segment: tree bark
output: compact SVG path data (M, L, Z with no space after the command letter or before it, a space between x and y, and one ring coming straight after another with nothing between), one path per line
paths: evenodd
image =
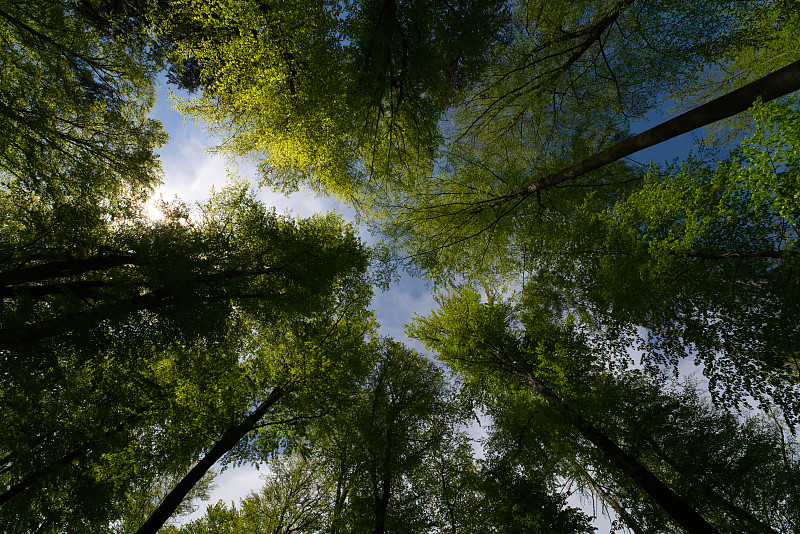
M137 263L137 258L131 255L112 254L114 255L102 255L86 258L75 258L26 267L0 273L0 287L7 287L23 283L38 282L51 279L78 275L96 271L103 271L113 268Z
M572 426L586 439L601 451L619 468L624 472L680 525L691 534L719 534L718 530L708 523L700 514L632 456L623 450L600 430L585 420L581 414L573 409L551 389L536 378L533 374L518 367L500 354L492 351L503 367L524 382L529 384Z
M0 348L6 348L36 342L70 332L90 329L104 320L116 317L123 318L132 313L149 309L153 310L163 307L171 301L169 292L164 289L159 289L146 294L114 302L91 309L71 314L59 316L32 323L13 329L6 329L0 330Z
M189 492L217 461L230 450L249 432L254 429L256 425L267 412L284 394L285 390L280 387L274 387L267 399L258 406L242 423L230 427L223 435L203 457L163 500L142 526L137 530L136 534L155 534L172 515Z
M549 188L571 180L640 151L696 129L735 115L748 109L760 97L762 101L767 102L794 92L800 89L800 61L797 61L762 78L689 111L646 131L631 137L611 147L580 162L506 195L488 200L475 208L478 212L516 198L529 196Z
M375 525L374 534L385 534L387 516L389 503L391 499L391 474L392 446L391 425L393 422L387 426L386 436L387 445L380 471L380 476L374 497L375 499L374 507L375 519Z

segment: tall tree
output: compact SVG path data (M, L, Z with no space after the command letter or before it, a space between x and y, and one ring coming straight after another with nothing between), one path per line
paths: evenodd
M662 520L666 516L690 532L713 532L732 529L767 530L771 506L778 506L792 490L787 485L768 496L769 504L763 507L751 501L746 505L736 504L713 488L725 487L726 470L709 464L720 454L727 454L708 441L709 448L700 453L698 441L692 441L694 460L707 459L705 486L697 477L674 464L665 469L662 458L653 459L656 447L650 448L620 431L620 421L619 406L645 401L639 396L623 401L636 380L614 378L604 370L602 361L592 356L573 321L560 322L541 304L529 302L515 310L503 303L482 304L477 293L466 290L443 301L441 309L430 316L416 321L413 333L432 348L455 370L462 372L469 383L484 395L497 429L503 429L511 420L521 435L511 435L509 447L520 446L533 433L538 441L524 445L535 457L544 454L545 469L556 472L577 462L579 475L589 483L589 470L600 469L607 477L659 507ZM682 400L668 400L687 412L655 430L646 417L627 427L634 437L650 435L653 440L660 441L660 436L672 435L673 455L684 445L686 431L698 423L688 421L699 402L688 403L689 395ZM769 469L773 478L784 468L774 435L760 434L763 446L757 460L765 466L748 474L759 478L763 469ZM666 404L667 394L655 402L649 385L653 411L669 418L674 414ZM708 422L735 428L735 424L718 413L708 413ZM609 390L608 384L622 381L617 389ZM597 406L607 406L609 411L598 413ZM639 384L638 392L648 391L646 384ZM602 484L590 484L596 489Z
M391 170L426 165L440 138L437 121L462 87L467 87L486 60L486 41L494 41L504 22L504 3L496 0L412 3L385 0L340 3L320 1L300 5L289 2L269 3L258 0L238 0L215 4L201 0L178 3L173 15L174 25L165 31L175 33L182 55L177 58L197 66L203 90L201 97L185 101L179 108L222 131L237 130L224 149L238 155L259 155L262 179L292 191L302 183L314 189L368 201L360 189L378 185L368 177L373 172L391 180Z
M780 24L796 27L800 20L795 2L721 3L711 0L687 6L673 1L643 2L623 0L616 2L588 1L552 6L532 1L506 5L480 35L492 36L486 58L476 54L468 82L447 98L446 107L417 105L409 90L427 88L422 100L447 94L428 86L400 84L380 110L374 129L348 123L349 118L370 116L367 101L321 94L359 82L374 60L372 42L348 37L348 25L369 19L370 5L341 15L341 26L327 10L311 17L326 20L313 31L304 28L297 50L324 50L332 56L324 68L299 60L298 52L279 55L289 36L287 30L273 40L269 65L283 65L291 75L268 77L268 85L241 73L268 35L256 27L230 51L216 45L227 26L209 22L186 46L197 53L210 80L202 97L186 103L184 110L233 135L224 149L239 155L264 154L262 169L270 182L290 188L301 182L338 195L362 207L395 254L440 282L489 276L516 285L535 277L540 285L551 285L561 303L590 311L594 319L646 348L654 364L662 363L660 344L699 351L717 399L731 406L749 395L780 404L787 418L796 417L795 289L792 216L765 214L756 226L731 216L732 208L719 206L720 198L752 198L754 203L739 203L734 210L745 218L766 207L754 182L737 183L742 171L773 152L781 152L792 120L771 119L756 109L757 120L783 124L784 132L759 145L763 151L735 151L720 167L690 159L675 181L665 179L675 170L640 169L619 159L682 132L741 112L761 96L770 100L798 88L797 48L790 45ZM637 214L623 208L653 192L652 180L705 192L707 205L718 205L715 214L703 209L703 222L685 213L701 209L676 194L670 197L680 208L659 207L673 218L659 223L684 236L653 240L650 234L620 236L619 232L641 226ZM633 121L673 96L703 104L649 131L626 139ZM767 68L750 63L734 80L721 74L742 53L763 48L774 52ZM378 22L405 16L438 38L438 29L426 25L427 13L392 11L394 3L382 3ZM393 55L387 51L375 95L394 84ZM300 95L296 77L321 74L331 84L306 84L320 99ZM267 15L238 3L228 14L252 25ZM719 74L728 95L696 83L709 71ZM269 11L276 28L295 20L293 12ZM794 173L778 170L775 188L791 183ZM771 128L742 128L757 139ZM718 186L711 191L704 180L714 172ZM414 127L406 124L408 108L415 112ZM637 340L638 328L646 328L651 337ZM333 149L327 135L348 147ZM313 102L334 103L314 111ZM335 57L337 41L347 53ZM401 39L411 58L416 50ZM766 329L743 326L767 323ZM682 351L670 350L676 362ZM694 235L700 225L704 239Z
M486 469L476 458L461 426L461 408L449 392L440 370L420 355L388 339L373 348L381 355L355 395L340 409L317 421L309 440L292 455L274 460L264 488L241 501L219 525L219 506L210 507L205 517L177 531L187 533L202 532L213 524L222 532L255 532L268 528L273 532L417 532L436 533L469 531L474 532L538 532L583 533L592 531L584 514L566 506L563 495L552 496L539 477L517 475L496 465Z
M794 21L792 2L733 3L709 0L689 6L670 0L652 2L587 0L557 7L534 1L509 3L475 2L409 8L404 3L369 1L344 8L315 3L300 13L287 6L269 6L244 0L220 5L190 3L192 10L175 10L175 28L192 27L180 41L184 58L193 60L204 83L203 96L186 102L182 109L224 132L235 132L222 148L232 153L262 157L261 173L266 182L294 189L299 182L356 202L368 211L397 192L404 196L437 169L437 159L454 145L500 139L521 130L538 136L545 150L578 161L626 130L632 121L658 105L674 91L684 92L708 65L727 61L730 49L756 48L773 40L776 30L762 20L780 12L783 20ZM773 67L789 64L792 52ZM256 75L262 70L274 73L267 76Z
M642 347L651 363L677 366L682 356L692 351L704 365L717 399L733 406L748 394L767 402L779 402L790 421L796 417L796 363L797 282L795 265L796 231L794 205L796 111L776 104L756 105L751 114L758 122L754 132L721 161L706 162L702 155L672 166L639 168L621 164L569 186L544 191L538 202L531 199L481 209L475 198L491 193L493 182L514 190L520 181L527 180L530 157L516 141L487 146L445 168L446 180L419 197L424 208L410 200L384 228L404 253L413 256L419 267L445 281L463 277L526 285L526 291L546 294L564 309L571 309L601 336L616 344L620 358L627 359L620 337Z
M447 438L446 431L454 422L447 420L455 415L447 402L447 392L443 375L433 362L393 341L383 340L380 349L381 357L347 412L325 424L328 435L322 434L319 446L324 457L330 454L339 500L331 528L337 532L358 531L381 533L421 531L426 528L425 514L415 503L414 473L425 466Z
M16 249L29 259L3 273L8 281L3 317L4 334L2 395L3 401L3 523L24 529L35 521L57 530L62 525L115 513L114 502L138 476L147 479L161 472L181 473L213 435L241 417L268 386L254 381L252 366L272 354L252 347L259 328L300 329L313 327L291 324L323 314L330 321L349 310L351 329L369 330L364 310L371 291L366 280L367 252L347 227L337 218L323 217L302 221L279 217L259 203L241 186L232 186L206 202L198 219L179 209L160 224L134 220L106 224L100 239L71 243L81 255L50 247L53 231L34 242L46 253L38 256L36 248ZM67 501L75 517L60 512ZM355 373L358 361L347 362Z

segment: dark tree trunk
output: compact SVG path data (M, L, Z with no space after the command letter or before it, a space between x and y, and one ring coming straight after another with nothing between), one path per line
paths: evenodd
M172 515L190 491L219 459L230 450L249 432L254 429L256 425L266 413L285 393L284 389L276 386L271 392L266 400L259 405L242 423L229 427L221 439L217 441L209 451L190 471L163 500L156 510L152 513L145 523L137 530L136 534L155 534Z
M96 271L103 271L113 268L137 263L137 259L131 255L123 255L115 254L90 257L80 259L76 258L58 261L27 267L20 268L0 273L0 287L7 287L24 283L39 282L56 278L74 276Z
M574 410L553 391L529 372L521 369L506 359L501 357L502 364L505 369L533 387L558 413L586 439L605 454L616 466L632 478L634 482L658 504L680 525L691 534L720 534L717 530L711 525L693 508L676 494L650 471L632 456L623 450L600 430L585 420L581 414Z
M374 534L385 534L387 516L389 503L391 499L391 486L392 470L391 468L393 443L391 429L392 422L387 426L386 437L387 443L382 464L380 468L380 476L374 497L375 499L374 507L375 519L375 525Z
M130 297L120 296L119 300L106 302L96 307L73 313L52 317L13 328L0 329L0 349L12 347L40 341L70 332L89 330L104 320L116 318L122 319L135 312L147 310L154 311L180 302L174 296L176 292L174 287L158 287L147 293ZM187 277L186 284L196 285L204 290L204 294L196 296L199 300L222 300L240 298L263 298L263 295L244 292L226 291L219 282L240 278L271 275L288 270L286 265L274 268L250 269L233 269L221 272ZM20 293L26 293L35 297L65 291L79 292L104 287L117 288L130 294L132 288L119 283L99 281L81 281L53 285L0 289L0 296L16 296Z
M759 97L765 102L787 95L800 89L800 60L747 85L682 114L655 127L627 139L570 167L549 175L538 181L511 193L485 202L475 209L479 211L515 198L526 197L551 187L577 178L582 175L600 168L637 152L696 129L735 115L748 109Z
M388 466L389 460L387 457L384 462L384 467L380 483L380 493L376 496L375 507L375 525L374 534L385 534L387 514L389 502L391 498L391 473Z

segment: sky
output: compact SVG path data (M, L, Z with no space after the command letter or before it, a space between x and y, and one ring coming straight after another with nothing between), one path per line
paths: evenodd
M152 118L160 120L171 141L160 151L164 177L163 185L157 189L154 198L162 197L167 201L177 197L190 205L207 199L213 187L220 188L228 182L229 170L236 169L239 175L251 182L258 192L257 197L268 206L274 206L278 212L289 211L304 218L316 213L336 211L348 220L354 220L354 211L336 201L302 190L289 196L263 188L257 189L255 166L246 162L233 165L225 157L207 152L217 144L201 126L185 120L183 116L172 108L169 89L163 82L159 90L158 101L151 114ZM426 315L435 308L435 302L425 281L406 274L386 291L382 292L378 289L372 303L383 336L389 336L423 352L421 344L406 337L404 327L415 314ZM222 500L229 504L235 502L263 485L264 467L259 471L250 466L225 469L215 480L216 486L207 502L196 502L197 510L191 515L178 518L177 523L184 523L203 514L207 505ZM696 144L693 134L686 134L655 147L637 153L630 159L643 164L654 160L663 161L685 156ZM575 495L569 501L569 505L581 508L588 514L601 516L594 521L599 533L610 532L610 522L600 515L599 504ZM656 110L634 126L634 132L646 130L664 120L663 114ZM681 366L683 374L699 374L699 369L692 366L691 359L685 359ZM376 239L362 226L360 230L361 237L368 245ZM479 438L486 433L476 424L468 431L473 438Z

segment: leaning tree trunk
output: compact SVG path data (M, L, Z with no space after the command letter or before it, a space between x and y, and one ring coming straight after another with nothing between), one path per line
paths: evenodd
M194 486L222 456L232 449L247 433L254 429L259 420L265 415L269 408L277 402L284 394L285 390L280 387L275 387L264 402L263 402L239 425L231 426L209 451L190 471L163 500L159 506L135 534L155 534L171 516Z
M607 149L571 166L508 194L484 202L475 208L477 212L513 199L532 195L548 188L571 180L640 151L696 129L735 115L744 111L751 107L759 97L765 102L787 95L800 89L800 61L797 61L764 77L639 134L633 136Z
M131 254L111 254L109 255L100 255L84 258L71 258L28 267L21 267L0 273L0 287L9 287L25 283L40 282L60 278L82 275L91 272L106 271L118 267L140 263L140 258Z
M620 447L599 429L590 423L533 374L518 367L501 355L496 354L505 369L533 387L562 417L586 439L601 451L619 468L624 472L680 525L691 534L719 534L718 530L711 525L691 506L674 492L648 469Z

